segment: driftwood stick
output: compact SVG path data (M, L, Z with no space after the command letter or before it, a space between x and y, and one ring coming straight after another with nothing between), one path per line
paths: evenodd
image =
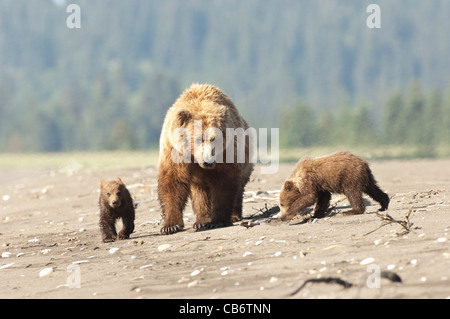
M377 212L376 215L385 221L385 222L375 229L365 234L364 236L368 235L389 224L396 223L402 226L404 230L403 232L398 234L398 236L406 234L410 232L410 229L413 224L408 220L410 216L413 211L413 207L412 205L406 214L403 221L399 220L397 220L392 217L386 212L386 213L382 215Z
M323 278L313 278L305 280L305 282L299 287L294 291L287 295L288 296L292 296L296 294L302 289L304 288L306 284L310 283L322 283L320 282L327 283L335 283L340 285L344 287L344 288L348 288L352 287L353 284L349 282L343 280L337 277L325 277Z

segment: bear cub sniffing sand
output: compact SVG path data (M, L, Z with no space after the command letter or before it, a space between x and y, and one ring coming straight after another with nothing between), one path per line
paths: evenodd
M120 178L118 178L112 181L106 181L102 180L100 184L100 196L99 200L100 216L100 221L99 223L103 242L111 242L116 240L116 236L119 240L128 239L134 228L135 212L131 196L125 185ZM123 227L117 236L115 224L118 218L122 218Z
M387 209L390 201L388 195L379 188L375 180L367 162L358 157L347 152L340 152L328 156L311 159L306 159L299 161L293 172L286 180L280 193L280 200L281 220L289 220L302 210L316 203L314 210L313 218L322 218L329 207L329 203L331 198L331 193L345 194L352 207L350 211L344 212L345 215L364 214L365 208L362 193L365 193L381 204L381 212Z

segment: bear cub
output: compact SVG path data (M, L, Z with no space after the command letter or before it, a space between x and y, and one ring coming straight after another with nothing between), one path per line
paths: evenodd
M286 180L280 193L280 200L281 220L289 220L302 210L316 203L313 214L314 218L323 218L328 208L331 197L331 193L345 194L352 207L350 211L344 212L344 215L364 214L365 206L361 193L365 193L381 204L381 211L387 210L390 200L387 194L378 187L367 162L356 156L347 152L340 152L331 155L317 158L300 160L292 173Z
M134 228L135 212L131 196L125 185L119 177L112 181L106 181L102 180L100 184L100 196L99 200L100 216L100 220L99 224L103 242L112 242L116 240L116 236L119 240L128 239ZM123 227L117 237L116 229L115 225L118 218L122 218Z

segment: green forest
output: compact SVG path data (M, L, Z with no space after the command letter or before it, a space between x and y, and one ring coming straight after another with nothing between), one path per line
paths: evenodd
M443 91L436 89L425 91L421 88L418 82L412 81L406 91L395 90L390 93L383 105L381 118L377 120L366 103L362 102L351 108L346 104L342 105L337 112L323 111L319 114L305 102L296 103L289 109L282 114L280 127L285 128L285 133L282 137L282 146L287 148L291 145L313 146L317 145L326 146L336 145L349 147L390 145L416 148L414 155L418 157L436 157L438 148L450 148L450 90Z
M329 0L210 0L134 0L124 1L102 0L0 0L0 152L39 152L121 150L143 150L156 148L165 113L184 89L194 82L215 84L227 93L252 127L280 127L280 145L285 148L338 145L344 147L397 145L418 147L417 156L438 156L437 149L450 147L450 0L349 1ZM371 29L365 24L369 14L366 9L371 2L381 7L381 29ZM70 3L79 4L81 28L69 28L66 23L70 13L65 10Z

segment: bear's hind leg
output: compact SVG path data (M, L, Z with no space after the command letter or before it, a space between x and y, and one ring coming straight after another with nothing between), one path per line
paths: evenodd
M210 216L211 208L211 202L209 194L209 187L203 187L195 185L191 185L191 195L190 195L194 212L196 215L196 221L193 226L196 230L204 227L211 222L211 214Z
M345 194L350 203L352 207L352 209L343 213L343 215L352 215L363 214L365 210L365 205L362 197L362 193L360 191L356 191L352 190L352 191L345 192Z
M239 186L234 178L229 177L227 178L223 178L220 183L215 184L211 186L211 200L212 204L211 215L211 222L205 225L205 227L210 228L214 228L230 226L232 225L232 218L233 208L235 208L236 196L238 196L238 192Z
M380 203L381 207L379 210L382 211L388 210L387 209L390 201L389 196L380 189L376 184L372 184L367 187L365 193L371 197L373 199L379 203Z
M249 164L247 164L247 165L244 169L244 173L243 173L241 182L236 194L232 215L232 222L236 222L242 219L243 201L243 195L246 184L249 182L251 173L252 173L253 169L253 165Z
M242 182L239 188L236 193L236 194L232 211L232 222L236 222L242 219L243 199L244 185L243 187Z

